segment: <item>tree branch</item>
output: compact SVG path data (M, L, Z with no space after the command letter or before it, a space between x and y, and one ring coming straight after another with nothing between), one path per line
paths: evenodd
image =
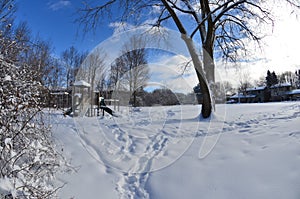
M215 9L212 11L211 11L205 15L203 11L202 14L203 12L202 16L202 20L200 20L198 21L198 25L194 30L191 35L192 38L194 35L198 30L204 23L209 17L210 15L211 17L214 13L223 8L226 8L229 3L233 1L234 0L229 0L231 1L226 2L223 4L219 6ZM204 7L204 5L200 6L203 7ZM202 0L201 3L202 4L203 4ZM189 1L184 1L187 2ZM204 39L203 40L204 42Z
M183 25L178 17L175 12L168 3L167 0L161 0L168 11L172 17L180 33L186 35L187 33Z
M231 4L229 7L228 4L224 8L215 18L213 21L214 24L227 12L239 5L244 3L248 1L246 0L241 0L237 1L238 2Z
M291 0L286 0L287 2L293 6L300 9L300 2L298 0L297 3ZM299 3L297 4L297 3Z

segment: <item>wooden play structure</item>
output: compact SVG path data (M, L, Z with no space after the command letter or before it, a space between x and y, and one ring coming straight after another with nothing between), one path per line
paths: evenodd
M88 83L82 80L78 81L73 84L72 97L72 109L73 115L74 117L79 116L83 116L87 113L91 99L90 98L90 89L91 85Z
M99 92L91 91L91 86L88 82L81 80L79 81L78 81L73 84L72 95L72 105L71 109L63 114L67 115L71 115L71 113L73 117L81 117L85 116L90 117L99 116L100 114L100 109L104 109L100 105L100 101L101 93ZM119 100L117 99L104 99L106 105L113 106L114 111L118 110L119 112ZM111 108L109 108L107 106L106 110Z

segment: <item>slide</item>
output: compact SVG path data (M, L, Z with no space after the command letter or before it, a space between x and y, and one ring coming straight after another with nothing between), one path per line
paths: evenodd
M116 116L112 113L114 113L114 111L108 107L106 106L100 106L100 110L101 109L109 114L113 116Z

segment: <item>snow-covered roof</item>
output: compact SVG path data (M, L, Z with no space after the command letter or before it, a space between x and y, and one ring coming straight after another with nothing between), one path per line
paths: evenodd
M275 88L284 87L288 87L292 85L289 83L281 83L274 85L269 88Z
M83 95L80 93L75 93L74 96L82 97L81 96Z
M230 97L230 99L244 98L254 98L257 96L255 95L244 95L241 93L237 93L239 94L236 94Z
M49 94L53 95L68 95L70 93L66 92L53 92Z
M81 81L76 81L74 84L75 87L88 88L91 86L90 84L83 80L79 80Z
M228 96L230 96L234 94L232 91L227 91L226 94Z
M289 95L298 94L300 94L300 89L294 89L296 90L292 90L286 93Z
M261 87L247 88L246 91L250 91L263 90L267 87L265 86L259 86Z

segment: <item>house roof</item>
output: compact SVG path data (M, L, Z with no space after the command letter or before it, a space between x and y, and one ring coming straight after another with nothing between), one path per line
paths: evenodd
M276 88L285 87L289 87L292 85L289 83L281 83L274 85L269 88Z
M298 94L300 94L300 89L294 89L296 90L292 90L286 93L289 95Z
M66 92L52 92L49 94L54 95L68 95L70 93Z
M254 98L257 96L255 95L244 95L241 93L237 93L239 94L236 94L230 97L230 99L247 98Z
M266 89L266 86L259 86L261 87L247 88L246 91L251 91L262 90Z
M77 81L73 84L75 87L88 88L91 86L90 84L83 80L79 80L81 81Z

